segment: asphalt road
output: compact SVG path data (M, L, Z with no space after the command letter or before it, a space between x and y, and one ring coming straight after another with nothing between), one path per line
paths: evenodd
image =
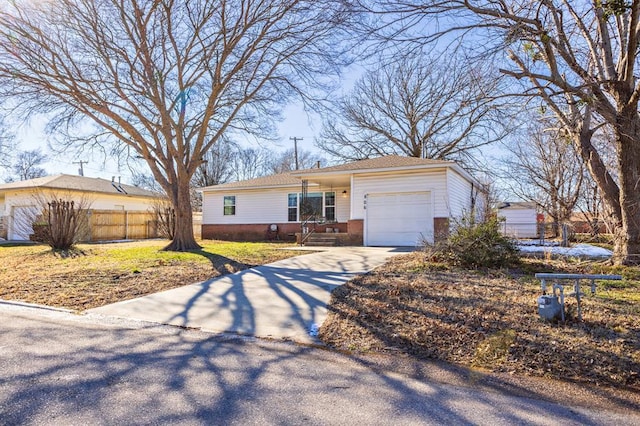
M640 424L638 413L603 410L599 408L568 407L535 399L476 388L415 379L406 374L376 369L346 356L321 349L263 340L234 338L171 327L119 320L108 321L71 314L0 303L0 425L25 424L51 425L88 424L299 425L366 425L475 424L497 425L538 424L608 424L613 425Z

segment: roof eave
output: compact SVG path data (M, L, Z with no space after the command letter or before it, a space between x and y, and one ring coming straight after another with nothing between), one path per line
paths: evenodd
M244 186L222 187L222 185L218 186L212 186L200 188L197 188L196 191L203 192L216 192L223 191L246 190L268 189L291 188L295 188L299 187L302 181L298 183L275 185L260 185ZM312 186L318 186L317 184L311 183Z
M36 186L25 186L10 188L4 188L0 189L0 193L4 193L12 191L20 191L38 189L81 192L86 193L108 195L116 195L132 197L155 198L162 197L162 194L154 194L150 195L144 194L137 194L118 192L111 193L111 192L92 190L77 188L71 188L59 186L38 185Z
M313 172L291 172L292 176L303 178L307 176L314 177L360 174L375 173L418 170L423 169L434 169L451 167L455 166L455 163L443 162L444 163L426 164L407 166L383 167L376 168L360 169L346 170L322 172L323 171Z
M380 173L390 173L404 171L424 170L445 169L450 168L462 176L470 182L484 189L484 186L468 172L456 163L452 162L443 162L439 163L415 165L409 166L384 167L378 168L332 171L324 172L319 169L313 172L305 171L297 171L291 172L291 176L302 179L315 178L356 175L357 174ZM287 184L285 185L262 185L223 187L223 185L198 188L197 191L202 192L227 191L240 190L271 189L292 187L296 187L298 184ZM319 185L311 182L311 185Z
M462 176L470 182L479 187L483 192L487 193L486 186L476 179L476 178L463 168L457 164L453 163L451 166L452 170L453 169Z

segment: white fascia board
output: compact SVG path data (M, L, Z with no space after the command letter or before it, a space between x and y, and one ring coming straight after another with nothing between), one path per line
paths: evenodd
M362 169L345 171L317 172L293 172L292 176L303 178L316 178L326 176L346 175L345 176L351 175L375 173L384 173L405 171L441 169L451 168L467 180L481 187L483 187L476 179L465 170L457 164L453 163L445 163L441 164L434 164L410 166L392 167L369 169Z
M300 188L302 183L302 179L299 184L293 185L289 184L285 185L267 185L245 186L233 187L219 188L215 186L209 187L197 188L196 191L203 193L207 192L238 191L252 190L267 189L277 189L296 188ZM319 185L314 183L310 183L309 186L312 187L318 187Z

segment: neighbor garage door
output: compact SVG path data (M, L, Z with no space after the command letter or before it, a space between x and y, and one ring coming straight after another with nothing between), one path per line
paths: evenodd
M378 193L368 194L366 198L365 223L365 246L414 246L419 245L425 240L433 242L433 212L430 192L407 192L405 193Z
M35 206L14 206L12 209L12 216L9 229L8 238L10 240L29 240L30 236L33 232L32 225L38 213L38 208Z

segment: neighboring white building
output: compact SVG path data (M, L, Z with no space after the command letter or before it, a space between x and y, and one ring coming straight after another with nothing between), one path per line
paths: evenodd
M536 238L538 235L538 218L536 204L532 202L503 202L498 208L497 214L499 218L505 219L502 225L503 234L516 238Z
M31 224L34 217L41 212L43 201L57 198L74 199L77 203L81 200L92 210L148 211L159 197L156 193L132 186L97 178L59 174L30 180L14 182L0 185L0 237L10 240L27 240L32 232Z
M301 231L301 196L306 191L308 203L327 222L319 228L346 234L349 243L370 246L416 246L425 241L430 242L449 233L450 224L472 210L484 211L486 195L477 181L454 162L395 156L386 156L337 166L303 170L203 188L203 217L202 238L246 240L262 240L270 224L277 225L281 236L290 236Z

